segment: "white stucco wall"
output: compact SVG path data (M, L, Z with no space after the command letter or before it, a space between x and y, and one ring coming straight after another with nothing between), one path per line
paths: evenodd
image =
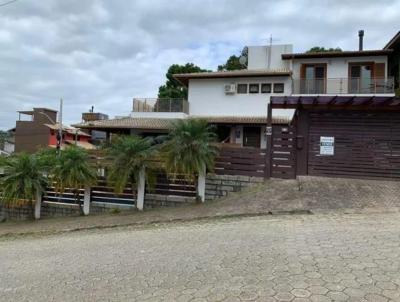
M191 79L189 83L189 93L188 95L190 115L203 116L267 116L267 106L271 96L275 95L279 96L290 95L291 91L291 81L290 77L258 77L256 78L244 78L222 79ZM225 94L224 88L225 84L231 83L239 84L264 83L284 83L284 93L273 94L275 93L267 94L260 93L254 94L249 93L245 94L237 94L229 95ZM289 112L286 116L290 116Z
M287 53L292 53L293 49L292 45L286 44L288 45L273 45L272 47L268 46L248 46L248 70L267 69L268 67L268 58L269 52L271 55L270 69L289 69L290 65L289 61L282 60L281 55Z

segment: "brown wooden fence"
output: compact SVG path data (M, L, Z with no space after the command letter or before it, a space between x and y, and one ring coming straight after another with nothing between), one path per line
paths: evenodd
M168 176L164 173L158 173L156 176L156 181L153 187L146 187L146 193L161 195L175 196L194 197L196 196L196 182L187 180L183 177L178 175L166 177ZM131 205L135 205L137 196L136 185L133 185L133 191L130 184L124 189L122 193L116 193L113 187L108 184L104 177L99 177L97 184L91 187L91 202ZM74 204L75 201L72 189L67 189L62 193L56 191L54 186L49 186L46 191L43 197L43 201L50 202ZM82 189L79 194L81 202L83 202L84 194L84 190Z
M46 190L43 196L43 201L48 202L54 202L63 203L74 204L75 202L74 196L73 189L65 189L63 193L58 192L56 191L54 186L49 186ZM84 194L84 190L79 190L79 193L80 199L83 203Z
M271 176L276 178L291 179L296 178L296 128L293 126L273 126L272 131L271 159Z
M216 160L214 172L220 175L238 175L249 176L264 177L265 171L265 162L266 150L262 149L246 147L241 148L229 147L221 147L219 155Z
M135 189L133 191L131 183L124 189L122 193L116 194L114 188L109 185L104 178L99 178L98 182L96 186L91 187L91 201L94 202L107 203L120 204L135 205L137 193ZM132 186L136 189L136 185Z
M186 180L183 176L177 175L170 175L168 176L164 173L159 172L156 177L156 182L154 188L146 188L148 193L164 195L184 196L191 197L195 197L197 193L196 192L196 182L194 181Z

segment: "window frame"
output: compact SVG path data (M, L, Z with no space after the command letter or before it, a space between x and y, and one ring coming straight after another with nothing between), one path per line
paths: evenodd
M248 89L249 94L259 94L260 92L260 84L258 83L251 83L247 86L249 86ZM257 87L257 91L253 92L251 90L251 86L256 87Z
M272 83L261 83L261 86L260 93L264 94L268 94L272 93ZM267 86L268 87L269 85L269 91L265 92L263 90L263 86Z
M246 83L239 83L237 84L237 88L236 90L237 94L248 94L249 88L248 86L250 86ZM242 86L246 87L246 88L245 92L240 92L239 89L240 86L244 87Z
M274 83L273 86L273 93L280 93L278 94L284 93L285 85L283 82L278 82L280 83ZM276 91L276 86L277 86L280 85L282 86L282 91Z

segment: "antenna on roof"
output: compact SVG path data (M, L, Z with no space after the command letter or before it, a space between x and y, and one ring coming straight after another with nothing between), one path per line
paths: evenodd
M269 70L271 66L272 46L274 41L279 41L279 39L277 39L273 38L272 34L270 34L269 41L269 45L267 47L267 67Z

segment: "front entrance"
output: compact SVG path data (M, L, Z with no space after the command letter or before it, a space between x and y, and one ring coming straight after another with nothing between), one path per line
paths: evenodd
M246 147L251 147L260 148L261 138L261 127L243 127L243 146Z

